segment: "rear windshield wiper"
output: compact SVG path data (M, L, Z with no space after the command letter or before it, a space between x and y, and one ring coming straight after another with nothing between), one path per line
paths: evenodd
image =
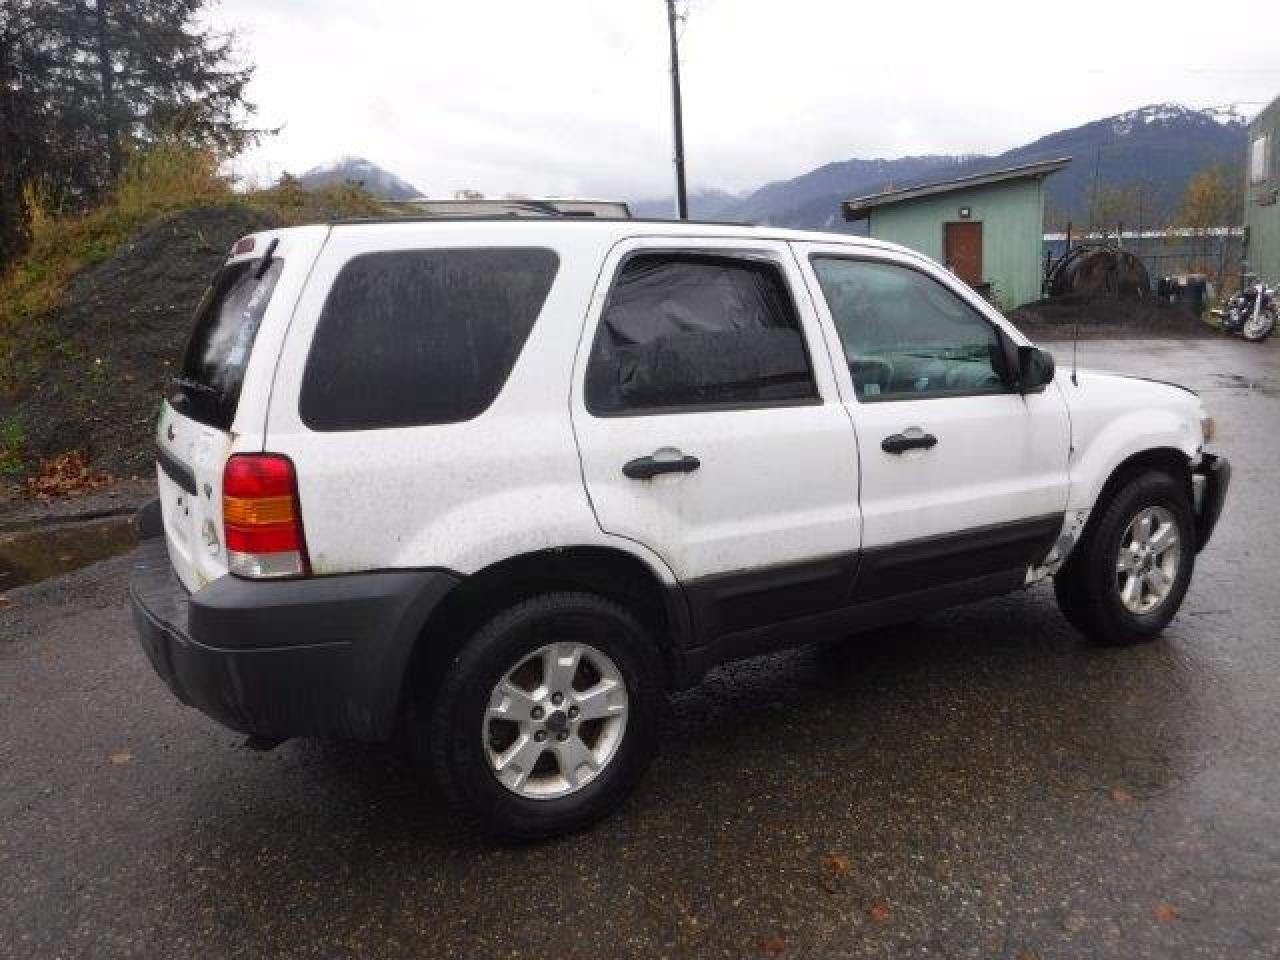
M185 376L174 376L169 379L172 384L185 390L189 390L202 393L216 397L221 397L221 391L215 388Z

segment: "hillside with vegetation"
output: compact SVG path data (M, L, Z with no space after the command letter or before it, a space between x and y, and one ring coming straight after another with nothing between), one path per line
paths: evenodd
M152 419L188 335L191 316L209 280L237 238L258 229L382 212L382 204L357 186L345 184L308 192L291 183L252 193L237 192L219 170L219 157L211 151L173 142L163 142L128 158L117 189L91 211L57 214L31 197L31 239L27 251L0 276L0 471L14 481L39 472L40 465L67 451L82 452L94 469L121 477L149 470Z

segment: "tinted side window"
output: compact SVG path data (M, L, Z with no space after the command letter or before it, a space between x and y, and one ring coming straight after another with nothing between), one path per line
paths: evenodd
M774 264L753 260L681 254L641 254L628 259L619 271L602 314L587 372L586 399L589 411L603 416L650 412L678 412L687 408L757 406L812 401L818 399L796 311L780 271Z
M894 264L834 257L813 257L813 267L839 333L858 397L864 400L909 399L923 396L1011 392L1000 372L1004 363L995 327L950 290L922 272Z
M300 400L300 416L311 429L321 431L372 429L463 421L479 415L493 402L509 375L548 294L559 262L551 250L525 248L404 251L362 255L347 262L334 282L317 325L304 374Z

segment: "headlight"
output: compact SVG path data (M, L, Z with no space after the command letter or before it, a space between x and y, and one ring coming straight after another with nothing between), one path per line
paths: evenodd
M1216 435L1216 421L1211 417L1201 417L1201 425L1203 442L1207 444L1214 442Z

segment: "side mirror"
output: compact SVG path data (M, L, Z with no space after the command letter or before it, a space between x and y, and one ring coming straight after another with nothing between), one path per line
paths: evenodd
M1046 351L1033 346L1019 345L1017 352L1019 389L1023 395L1042 392L1053 379L1055 374L1055 362L1052 355Z

